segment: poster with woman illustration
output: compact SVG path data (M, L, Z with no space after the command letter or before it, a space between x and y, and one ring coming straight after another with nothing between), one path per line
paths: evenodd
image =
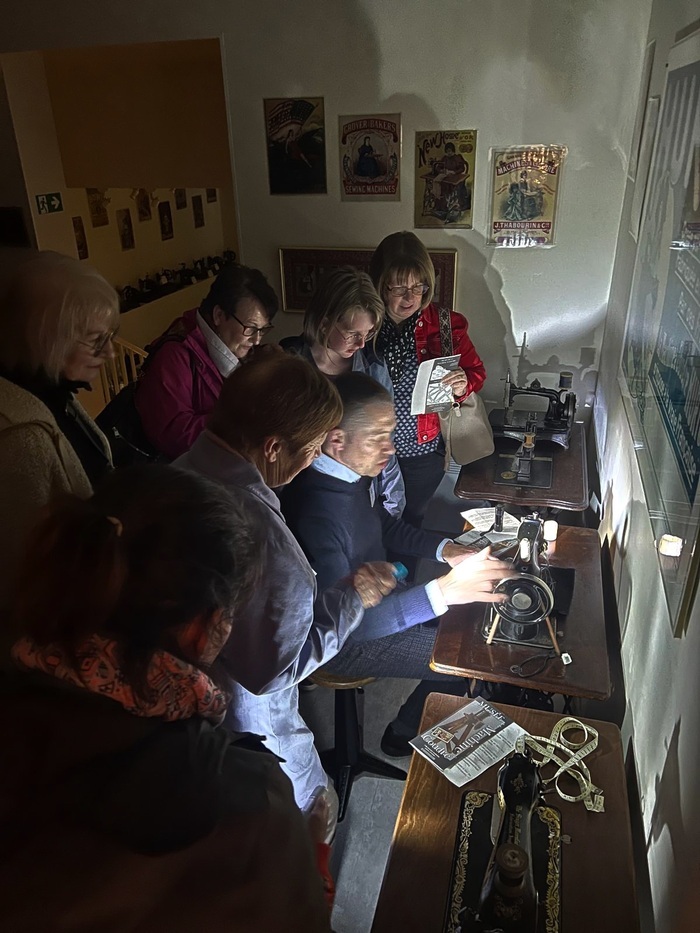
M339 145L341 188L341 200L400 201L400 177L401 135L400 114L374 114L376 115L339 116Z
M326 172L324 98L313 98L277 98L264 100L264 108L267 144L270 194L323 194L327 193Z
M414 225L418 228L472 228L472 196L474 180L476 153L476 130L439 131L416 132Z
M557 205L563 165L567 151L566 146L548 145L534 145L491 150L491 215L487 239L487 244L502 247L552 247L555 242Z

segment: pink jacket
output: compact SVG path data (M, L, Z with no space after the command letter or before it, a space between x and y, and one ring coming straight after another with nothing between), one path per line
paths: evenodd
M450 314L454 354L460 354L460 365L466 374L468 382L467 392L457 400L462 402L468 395L481 389L486 377L485 367L468 335L467 320L461 315L451 310ZM423 310L416 324L415 337L417 356L419 363L442 356L439 321L439 310L437 304L431 303ZM431 441L440 433L439 415L430 413L417 416L417 439L419 444Z
M173 459L188 451L205 426L221 391L224 379L209 356L205 339L196 321L197 309L192 309L171 324L166 333L181 335L182 339L168 340L155 350L146 367L135 395L135 404L145 433L149 441L168 458Z

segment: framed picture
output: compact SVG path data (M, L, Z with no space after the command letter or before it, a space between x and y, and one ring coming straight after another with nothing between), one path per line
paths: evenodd
M109 218L107 210L107 205L110 201L105 195L104 190L95 188L86 188L86 191L92 228L109 225Z
M487 233L487 245L516 248L529 247L552 247L555 242L557 211L562 170L567 151L565 146L538 146L514 146L504 149L491 149L491 203L489 227Z
M76 245L79 260L84 260L89 258L88 244L82 216L73 216L72 221Z
M152 215L150 195L146 189L140 187L136 194L135 199L138 221L141 222L152 220Z
M161 240L168 240L173 238L174 234L172 216L170 201L161 201L158 205L158 211L160 224Z
M207 203L213 203L217 201L217 188L205 188L206 199Z
M116 210L116 218L122 251L130 250L135 248L135 241L131 214L129 208Z
M475 173L477 130L472 130L416 132L415 143L414 226L418 228L472 228L472 197Z
M401 135L400 114L379 114L364 116L339 116L339 141L341 200L400 201L400 177Z
M195 229L200 228L205 226L205 221L202 195L194 195L191 200L193 213L194 225Z
M676 637L685 632L696 595L700 574L700 373L700 145L695 129L700 125L700 30L679 41L671 50L640 228L621 357L619 382L643 485L648 522L631 532L641 537L652 529L671 626ZM641 161L637 168L637 184L641 183Z
M264 107L270 194L323 194L327 193L324 102L322 97L305 98L276 98L264 100Z
M186 189L182 188L175 188L174 191L174 198L176 211L177 210L185 209L187 205L187 200Z
M312 248L283 247L279 249L282 286L282 304L285 311L303 313L320 279L327 273L340 266L349 265L368 273L374 249ZM449 308L453 308L455 299L457 250L452 249L427 250L434 264L436 276L435 302Z

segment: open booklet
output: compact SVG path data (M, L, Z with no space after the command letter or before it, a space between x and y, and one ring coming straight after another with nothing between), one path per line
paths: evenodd
M413 748L423 756L457 786L462 786L495 764L501 761L514 750L516 739L527 732L507 716L480 698L473 698L452 714L411 741Z
M449 411L454 401L454 396L451 387L443 384L442 379L451 372L459 368L460 355L456 355L424 361L419 365L418 372L412 395L411 410L411 415L445 412Z

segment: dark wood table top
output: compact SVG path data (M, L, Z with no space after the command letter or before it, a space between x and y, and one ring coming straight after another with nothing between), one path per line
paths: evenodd
M559 658L550 659L542 673L523 679L509 669L540 652L535 647L495 642L488 646L482 634L485 605L480 603L452 607L440 620L430 667L437 671L489 681L515 684L519 686L571 696L605 699L610 695L611 688L604 616L599 536L595 530L560 525L554 551L548 556L551 566L575 569L573 596L568 614L559 629L564 633L559 642L561 650L571 655L572 663L565 666Z
M515 454L519 446L517 440L499 437L495 439L495 450L492 455L462 467L454 491L456 496L463 499L483 499L536 508L548 507L582 511L588 507L589 499L585 437L583 423L574 423L568 450L549 442L536 442L535 455L541 454L553 457L552 486L548 489L523 486L498 485L493 482L500 455L504 453Z
M626 783L620 733L614 724L584 719L599 731L599 747L586 758L593 783L604 791L604 813L588 812L582 802L569 803L550 793L547 802L561 811L562 833L571 837L571 843L562 845L562 933L638 933L639 928ZM419 754L413 753L371 933L439 933L443 928L461 798L465 790L495 792L498 766L493 767L461 789L454 786ZM532 734L549 736L561 716L552 713L508 706L498 707ZM424 731L458 708L464 701L460 698L432 693L427 700L420 731Z

